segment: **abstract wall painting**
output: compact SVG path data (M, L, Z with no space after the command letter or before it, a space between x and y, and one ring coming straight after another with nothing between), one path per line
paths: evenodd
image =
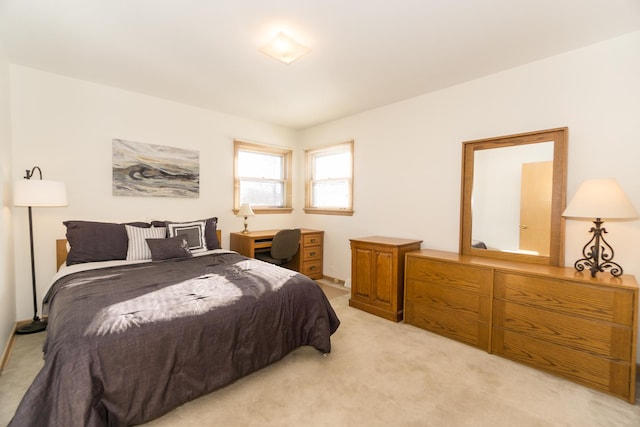
M137 196L160 197L199 198L199 151L116 139L112 139L113 167L113 181L112 190L114 196Z

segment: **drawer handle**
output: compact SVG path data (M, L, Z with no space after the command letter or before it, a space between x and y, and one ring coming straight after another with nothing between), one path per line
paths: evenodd
M315 270L316 268L316 266L311 266L310 265L309 270Z
M310 239L311 244L312 243L316 243L318 241L315 239Z
M309 256L315 256L316 254L316 252L311 252L310 251Z

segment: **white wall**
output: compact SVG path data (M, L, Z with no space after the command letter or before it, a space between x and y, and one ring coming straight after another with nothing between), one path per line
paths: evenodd
M570 198L583 180L596 177L616 177L636 208L640 209L640 78L640 31L622 37L524 66L306 130L301 133L301 146L306 148L355 139L355 215L351 217L325 217L309 215L304 221L306 226L326 229L325 266L326 274L342 278L350 278L349 238L370 235L382 235L423 239L422 247L458 251L462 141L569 126L568 193ZM608 239L616 251L615 257L627 273L640 277L640 221L620 223L607 223ZM590 222L567 221L565 264L570 265L581 256L580 251L589 238Z
M37 165L42 169L44 178L66 182L69 206L60 208L33 208L33 213L38 301L42 299L49 280L55 271L55 239L65 237L64 219L80 219L117 222L122 221L164 219L187 220L218 215L223 233L223 246L228 248L228 232L242 230L242 220L233 216L233 138L275 145L294 147L296 132L284 128L188 106L130 92L13 65L11 69L11 92L13 143L13 179L21 179L25 170ZM200 197L196 199L128 197L112 197L112 138L198 150L200 154ZM16 302L18 320L32 317L27 208L15 208ZM291 226L293 214L261 215L250 219L251 228Z
M10 124L9 83L9 64L2 39L0 39L0 94L7 94L0 97L0 198L2 202L0 214L0 352L1 357L14 327L16 317L13 256L12 197L11 139Z

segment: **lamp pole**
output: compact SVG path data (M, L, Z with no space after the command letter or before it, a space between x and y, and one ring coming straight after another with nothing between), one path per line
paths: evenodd
M32 211L32 206L28 206L29 232L31 263L32 285L32 290L34 313L33 322L16 329L16 334L28 334L40 332L46 329L47 324L39 319L38 312L36 290L36 283L33 234ZM40 180L42 180L42 174L41 169L36 165L31 171L27 170L26 171L25 179L30 180L37 168L40 176Z

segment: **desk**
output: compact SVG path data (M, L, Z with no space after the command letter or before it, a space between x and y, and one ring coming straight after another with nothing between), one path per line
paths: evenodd
M301 273L313 279L321 279L323 276L323 239L324 231L305 229L301 229L301 238L299 250L294 259L285 266ZM260 231L252 231L248 233L236 232L230 233L230 249L248 257L254 258L256 251L269 249L274 235L279 230L264 230Z

